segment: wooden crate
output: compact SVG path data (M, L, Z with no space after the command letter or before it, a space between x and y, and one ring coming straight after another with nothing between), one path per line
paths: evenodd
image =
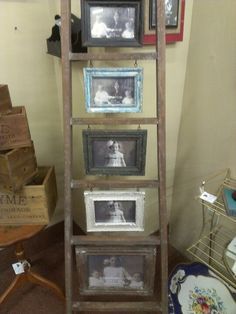
M57 200L57 194L56 179L55 174L54 167L39 167L38 173L32 182L22 188L22 190L16 193L6 192L0 192L0 224L14 225L25 224L40 224L47 225L55 209Z
M10 111L12 109L12 105L10 96L9 92L8 87L7 85L0 84L0 113L4 113Z
M7 189L14 191L21 189L24 185L30 182L37 173L37 165L33 143L31 147L18 148L0 153L0 184L5 185Z
M10 113L0 115L0 151L16 148L22 147L26 147L31 146L31 139L26 112L24 107L23 106L19 107L13 107Z

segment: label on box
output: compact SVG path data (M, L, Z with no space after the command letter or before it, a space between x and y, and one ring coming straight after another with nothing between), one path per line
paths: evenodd
M24 273L24 266L22 262L19 262L12 264L13 269L16 275L18 275Z
M213 204L217 198L218 197L214 195L207 192L203 192L200 196L201 199L205 201L211 203L209 204Z

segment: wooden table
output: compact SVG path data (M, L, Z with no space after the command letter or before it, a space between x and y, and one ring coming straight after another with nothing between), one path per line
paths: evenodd
M8 298L11 293L15 290L22 284L27 281L41 286L49 289L59 297L60 299L65 300L64 294L58 286L54 283L41 276L36 273L31 271L31 267L30 263L26 259L23 245L23 241L25 241L31 238L41 231L47 226L44 225L22 225L18 226L0 226L0 247L6 247L12 245L16 245L15 254L18 262L22 263L24 268L24 273L18 274L13 281L5 291L0 297L0 305Z

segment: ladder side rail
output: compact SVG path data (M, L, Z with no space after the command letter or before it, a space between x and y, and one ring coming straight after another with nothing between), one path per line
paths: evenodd
M71 71L71 65L69 57L71 46L71 0L61 0L61 18L62 22L61 29L61 45L62 67L62 80L63 102L63 114L64 136L64 202L65 224L65 280L66 302L66 314L72 314L72 260L72 248L71 244L72 230L72 197L71 190L72 168L72 127L70 123L72 114L72 88L71 82L72 78Z
M166 145L165 102L165 48L166 44L165 33L165 0L156 0L156 50L157 54L156 65L156 103L157 107L156 110L159 121L157 128L157 138L158 142L157 149L158 178L159 184L158 188L159 218L160 231L161 249L161 295L162 309L163 313L168 313L168 263L167 222L166 193Z

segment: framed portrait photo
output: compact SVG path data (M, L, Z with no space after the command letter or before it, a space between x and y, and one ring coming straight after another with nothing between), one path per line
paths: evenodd
M133 67L135 68L84 68L85 101L87 112L106 113L114 113L137 112L141 112L142 102L143 78L143 68Z
M165 0L165 9L166 31L166 42L169 43L175 42L183 40L184 18L185 0ZM155 26L156 28L156 0L145 0L145 14L144 29L143 44L156 44Z
M102 246L76 246L76 260L79 276L79 287L81 295L133 295L146 296L153 295L156 261L156 248L150 246L148 247L135 245L131 246L120 245L118 246L114 245Z
M142 6L142 0L134 0L130 1L124 0L81 0L82 32L82 44L85 46L123 46L127 47L131 46L139 46L141 45L143 29Z
M88 129L83 131L83 142L84 158L86 174L93 175L137 175L144 175L145 173L146 152L147 130L94 130Z
M181 0L165 0L165 14L166 28L177 28L178 24L179 17L178 13L179 9L179 1ZM149 0L149 11L150 9L149 18L149 28L151 29L155 29L156 25L156 0Z
M145 194L144 192L130 191L85 191L84 195L86 211L87 228L87 232L118 231L144 231L144 206Z

